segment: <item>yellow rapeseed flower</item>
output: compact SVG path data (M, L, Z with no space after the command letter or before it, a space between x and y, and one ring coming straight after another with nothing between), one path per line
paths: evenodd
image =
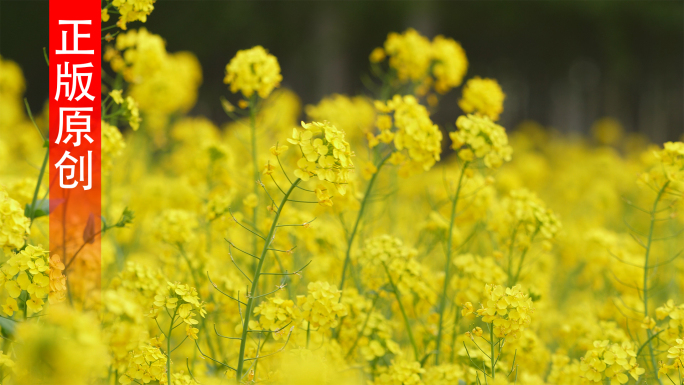
M279 65L277 59L261 46L254 46L253 48L239 51L226 67L226 75L223 82L230 85L231 92L235 93L240 92L249 99L255 91L262 98L268 97L272 90L280 85L282 78Z
M487 116L494 121L498 120L499 116L503 111L503 104L505 95L496 80L485 78L475 77L467 81L463 89L463 97L459 101L459 105L465 113L475 113L481 115Z

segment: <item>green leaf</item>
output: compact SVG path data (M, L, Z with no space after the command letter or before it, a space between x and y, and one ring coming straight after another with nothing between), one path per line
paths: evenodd
M27 204L25 208L25 215L26 217L35 219L49 214L49 199L40 199L35 202L35 207L33 211L30 204Z
M24 214L26 217L35 219L44 216L48 215L57 207L64 202L64 199L54 199L51 201L48 199L40 199L36 201L34 210L31 209L31 205L29 204L26 205Z
M13 335L16 327L17 322L13 320L4 317L0 317L0 326L7 336L8 335Z

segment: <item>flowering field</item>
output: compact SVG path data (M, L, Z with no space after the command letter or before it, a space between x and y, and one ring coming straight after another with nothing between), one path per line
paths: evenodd
M608 117L593 123L589 138L565 136L531 121L506 129L497 123L506 105L505 92L496 81L468 72L467 52L451 37L428 38L413 29L390 34L369 55L369 90L364 96L330 95L316 104L303 106L294 92L279 86L283 78L277 58L261 45L236 52L225 68L225 97L218 101L233 122L221 128L202 116L189 116L203 78L200 63L191 52L167 52L163 38L140 26L153 12L152 0L111 1L103 10L101 269L84 228L73 229L67 236L83 240L81 247L51 250L48 243L49 173L44 166L48 111L31 111L23 97L26 85L18 64L0 57L0 282L1 326L0 383L5 384L215 384L252 383L331 385L591 384L684 384L684 142L653 144L638 135L624 133L620 123ZM463 112L454 123L443 127L432 122L432 113L448 108ZM458 94L458 105L441 102L448 93Z

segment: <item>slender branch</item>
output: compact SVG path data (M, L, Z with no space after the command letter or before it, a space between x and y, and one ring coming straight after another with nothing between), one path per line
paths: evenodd
M207 358L216 363L222 366L230 369L234 371L236 371L236 369L228 365L216 360L213 358L212 357L208 356L202 352L197 341L198 340L195 340L195 344L196 344L198 350L203 357Z
M245 254L251 256L252 258L259 259L254 255L247 252L239 248L233 244L230 240L226 239L225 239L230 245L231 246L239 251L240 251Z
M229 255L231 259L231 261L234 265L243 275L250 283L252 283L252 279L250 279L244 271L238 266L233 257L229 247Z
M246 360L244 361L256 360L256 359L268 357L276 354L284 350L288 343L292 334L292 332L294 328L294 326L292 326L289 331L287 339L281 348L278 350L269 354L262 356L257 355L257 357L244 359Z
M238 337L231 337L225 336L217 332L216 324L213 325L215 333L216 334L222 338L234 340L240 340L240 338Z
M283 198L276 213L272 224L261 252L261 256L255 269L255 273L250 292L253 293L257 291L260 276L264 261L270 245L274 237L278 220L282 212L284 206L287 202L296 185L300 183L302 179L297 179L290 187ZM254 303L254 298L250 296L246 308L244 315L243 326L240 348L238 356L238 364L236 372L236 380L239 384L241 378L245 360L245 353L250 316L253 311Z
M406 329L412 346L414 351L414 356L417 361L419 356L418 350L411 328L409 320L403 305L401 301L401 297L397 287L394 282L392 278L388 268L384 261L383 264L385 270L391 286L396 298L404 320Z
M235 217L230 208L228 210L231 216L235 223L239 224L242 227L251 233L264 240L265 240L264 237L252 230L248 228L238 221Z
M206 273L209 280L212 285L218 292L231 299L238 302L240 304L245 305L247 304L227 294L218 288L218 287L211 279L209 275L208 270Z
M447 238L446 261L445 270L445 276L439 310L438 332L436 342L435 364L438 365L440 357L440 349L443 332L443 321L444 313L446 308L447 294L450 276L450 270L452 250L453 234L453 229L456 216L456 211L463 182L464 174L469 164L466 160L463 165L459 179L456 192L452 204L450 222Z
M310 263L311 265L312 260L311 260L305 264L305 265L296 271L291 273L288 273L287 271L284 273L262 273L262 275L273 275L282 276L295 275L299 275Z
M658 208L658 204L665 190L669 184L668 180L658 192L653 205L650 215L650 222L647 243L644 247L645 249L644 267L643 288L644 317L648 316L648 281L649 259L654 230L656 212ZM652 368L659 384L663 385L662 381L658 376L657 366L652 341L653 332L649 329L647 330L648 340L648 345L651 361Z
M345 258L342 271L342 276L339 288L344 294L344 285L346 278L346 273L348 269L351 257L351 249L361 221L368 199L378 175L381 169L387 161L391 154L387 154L380 162L376 168L377 170L371 178L367 187L352 231L350 234L347 246ZM339 300L342 300L342 293Z

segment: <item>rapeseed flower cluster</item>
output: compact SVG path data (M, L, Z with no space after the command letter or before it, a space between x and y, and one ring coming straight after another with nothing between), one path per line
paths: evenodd
M336 327L340 318L348 314L345 305L339 302L340 295L340 291L335 287L326 282L320 281L308 283L307 291L307 295L301 295L297 296L297 305L301 310L303 318L312 328L329 327Z
M223 82L230 85L231 92L235 93L240 92L247 98L251 97L255 92L262 98L267 98L275 88L279 86L282 79L280 72L280 67L275 56L271 55L262 46L257 46L250 49L239 51L226 67L226 75Z
M580 368L583 377L590 383L602 383L605 379L614 380L621 384L628 382L630 376L637 380L646 370L639 367L636 358L636 353L630 343L616 344L612 344L607 340L594 342L594 349L588 351L581 361Z
M431 87L440 94L445 94L451 89L457 87L461 84L468 67L468 62L465 52L459 43L450 38L439 35L434 38L432 42L414 29L410 28L403 33L390 33L382 48L377 48L370 54L370 61L374 63L382 62L385 58L389 58L389 67L395 71L397 79L400 83L412 82L418 85L416 92L421 96L426 94Z
M42 311L46 298L52 303L57 303L65 300L66 288L66 279L62 273L65 267L58 255L49 256L49 252L38 246L27 245L27 247L10 257L0 268L0 281L8 295L2 310L8 316L12 316L14 312L19 310L17 300L24 292L29 298L24 302L27 311L26 316Z
M508 289L498 285L487 284L485 288L486 302L482 303L482 307L474 312L486 323L491 323L494 331L494 335L501 338L508 337L513 339L518 338L520 334L531 322L531 315L534 311L532 300L529 295L522 293L522 288L519 284ZM466 316L473 313L473 308L471 303L467 302L463 309L462 314Z
M302 156L297 162L298 169L294 171L295 176L305 181L316 175L319 180L332 183L342 196L346 193L349 176L354 167L352 160L354 154L351 150L349 144L345 139L345 132L326 122L316 122L306 123L302 122L300 126L304 129L293 128L292 137L287 139L289 143L297 145L301 151ZM281 152L277 148L276 153Z
M156 0L112 0L111 6L115 7L119 14L119 19L117 22L117 26L123 30L127 30L127 23L138 21L145 22L147 21L147 17L154 9L154 4ZM108 6L102 10L102 21L105 22L109 21Z
M496 80L487 78L483 79L479 77L475 77L472 79L468 80L463 88L463 97L459 102L459 106L466 114L475 114L488 117L493 121L497 121L500 115L503 111L503 107L505 95Z
M452 143L452 148L458 152L459 157L464 161L472 162L476 159L483 159L485 165L489 168L497 168L501 166L504 161L510 161L512 156L512 149L509 144L507 136L503 127L495 123L487 116L466 115L458 117L456 124L457 130L449 133Z
M426 171L430 169L440 159L442 134L437 125L433 123L425 106L419 104L417 99L411 95L404 96L396 95L385 103L376 100L375 107L379 114L375 124L380 132L378 136L369 135L370 146L373 147L379 143L393 143L396 150L389 161L410 169L421 168Z
M5 189L0 186L0 246L6 251L22 247L25 238L30 232L30 220L24 216L24 211L16 200L9 197Z

